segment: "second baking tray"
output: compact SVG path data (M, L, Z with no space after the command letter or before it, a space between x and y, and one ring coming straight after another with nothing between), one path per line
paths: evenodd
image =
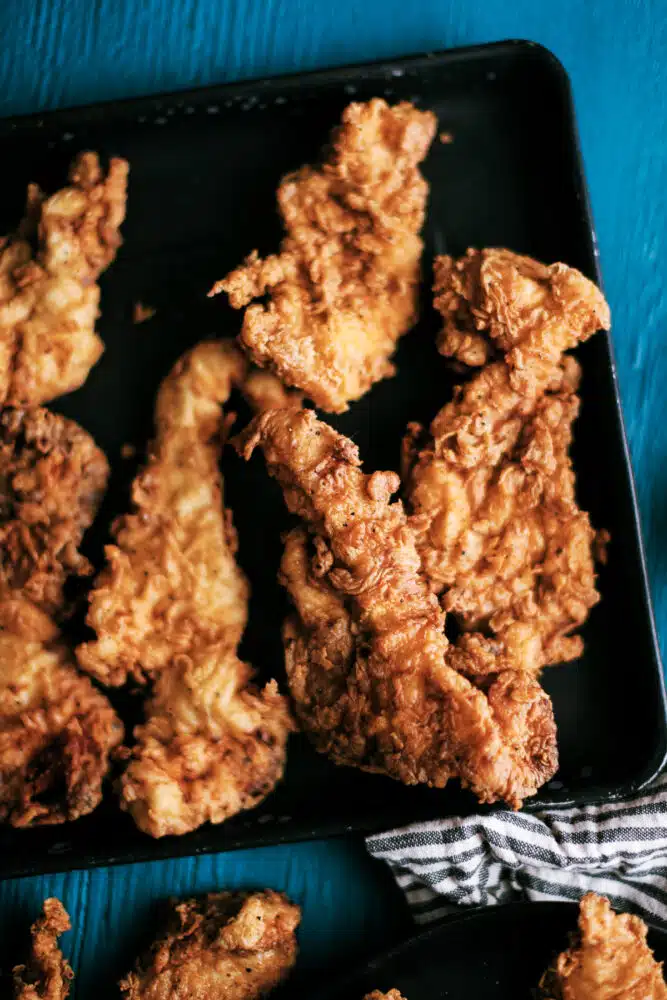
M381 955L333 986L314 984L308 994L310 1000L348 1000L363 997L372 990L398 989L408 1000L467 1000L510 1000L539 996L538 984L558 953L566 949L577 926L578 906L573 903L555 902L515 902L507 904L459 911L438 924ZM657 927L649 927L648 943L659 962L667 958L667 932ZM299 995L295 979L293 992L286 985L285 998Z
M0 123L3 182L0 231L8 231L18 219L28 179L52 190L61 185L71 156L84 147L127 157L132 165L124 248L103 280L101 333L107 350L82 389L54 405L88 429L109 456L113 471L109 496L87 543L92 559L100 566L111 517L127 508L127 490L150 436L155 393L160 380L183 351L203 337L238 334L241 317L220 298L207 301L206 290L250 251L273 252L282 236L274 195L280 175L314 159L347 102L375 97L409 100L438 114L440 132L450 134L453 142L435 142L424 169L432 188L427 215L423 318L399 344L397 376L380 384L333 424L358 443L367 470L398 468L401 437L409 420L428 422L452 393L451 371L433 346L437 321L430 307L430 263L436 252L462 253L469 246L505 246L548 262L561 260L600 280L567 78L558 62L540 46L514 42L303 76L107 105ZM579 662L548 670L543 679L556 707L561 764L558 774L526 808L609 799L642 786L663 763L667 746L663 684L646 581L636 508L609 338L599 333L578 352L583 365L582 410L575 432L574 457L580 501L596 527L610 530L609 564L600 574L601 599L584 630L586 652ZM0 876L167 857L381 828L477 809L474 799L453 786L443 791L404 787L389 779L334 766L297 735L290 743L286 777L274 794L255 810L181 838L149 839L120 811L110 790L98 811L74 824L31 830L0 829ZM268 479L261 454L246 465L229 449L223 459L227 500L233 510L240 540L239 558L253 585L250 618L241 653L265 676L283 677L280 626L287 604L276 578L286 517L279 487ZM137 300L158 308L154 320L133 326L132 309ZM140 718L140 700L114 695L128 723ZM135 461L121 458L122 445L136 445ZM239 421L248 417L239 400Z

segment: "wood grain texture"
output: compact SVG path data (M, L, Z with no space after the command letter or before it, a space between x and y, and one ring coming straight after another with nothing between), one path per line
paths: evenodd
M361 840L339 840L232 853L11 881L0 884L0 970L6 974L18 959L27 939L29 925L38 913L45 896L58 895L71 915L74 930L63 937L63 949L77 973L75 997L109 1000L118 996L115 983L132 965L135 957L150 941L159 904L170 897L181 897L222 889L270 887L287 893L304 910L300 931L299 980L311 980L320 970L355 963L403 937L410 926L410 919L385 866L369 859ZM5 997L0 978L0 997Z
M665 656L667 631L667 432L664 397L667 378L667 302L663 281L667 270L667 9L661 0L562 0L550 3L523 0L351 0L226 0L5 0L0 6L0 114L6 115L238 79L282 73L512 37L530 38L553 49L572 77L606 285L614 316L614 335L625 414L638 487L656 612ZM77 996L114 996L112 984L149 928L151 905L164 896L234 885L269 885L289 892L306 907L301 948L305 967L341 969L358 955L385 944L403 928L404 914L385 874L365 858L360 843L329 842L0 884L0 958L7 966L17 957L14 950L45 895L55 893L63 898L76 924L66 946L80 975Z

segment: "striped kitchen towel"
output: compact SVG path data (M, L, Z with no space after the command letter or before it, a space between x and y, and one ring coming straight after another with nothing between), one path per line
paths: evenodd
M609 898L615 908L633 911L650 921L667 923L667 772L631 799L578 808L553 808L531 814L504 810L482 815L425 822L369 837L366 842L371 855L388 863L400 888L404 892L416 922L424 924L454 912L458 907L492 905L523 898L535 901L556 900L578 900L589 889Z

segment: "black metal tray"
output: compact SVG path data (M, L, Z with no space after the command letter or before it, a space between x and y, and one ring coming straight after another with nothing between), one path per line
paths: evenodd
M396 987L407 1000L511 1000L534 997L541 977L558 953L568 947L570 933L577 929L578 906L573 903L533 903L523 902L471 911L463 916L459 914L403 943L388 953L373 960L356 973L332 987L311 991L312 1000L361 1000L371 990L387 991ZM659 962L667 959L667 933L657 928L649 927L648 942ZM284 997L301 995L286 988Z
M567 77L557 60L543 48L524 42L511 42L378 64L112 104L0 122L3 175L0 232L7 232L18 219L28 179L51 190L61 185L71 156L83 147L125 156L132 162L124 248L103 280L101 332L108 349L83 388L54 405L88 429L108 454L114 471L107 501L88 542L89 554L99 564L111 517L127 507L127 488L150 436L155 389L176 358L199 338L237 334L241 318L221 298L207 300L206 291L250 250L273 251L282 235L275 208L275 188L282 173L314 159L347 102L381 95L392 101L409 99L438 113L440 129L453 134L452 144L435 142L424 168L432 187L427 221L423 320L399 345L397 378L381 383L334 424L358 442L367 468L397 468L401 436L408 420L428 421L451 394L451 374L432 341L437 324L429 304L430 262L436 252L462 253L468 246L502 245L549 262L561 259L600 280ZM583 403L574 449L580 499L596 526L611 530L610 560L599 581L603 599L585 628L586 653L580 662L546 672L559 728L561 771L527 808L611 798L645 784L663 764L667 748L663 681L648 592L634 495L609 338L599 333L579 353L584 366ZM381 828L477 808L473 798L453 787L443 791L403 787L392 780L334 766L296 736L291 743L286 777L279 789L256 810L184 837L155 841L138 832L110 795L94 814L73 824L27 831L0 830L0 877L220 850ZM287 602L276 581L285 516L279 489L267 478L260 454L247 465L228 449L223 460L228 494L240 536L240 560L253 583L252 614L241 652L266 676L283 674L279 628ZM130 320L136 300L158 307L156 318L137 327ZM127 719L139 718L137 699L120 698ZM138 446L135 462L120 458L124 442ZM239 421L248 416L238 401Z

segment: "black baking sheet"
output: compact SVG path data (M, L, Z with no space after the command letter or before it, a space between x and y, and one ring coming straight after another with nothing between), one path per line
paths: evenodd
M569 946L571 933L577 928L578 907L575 903L523 902L460 913L442 924L420 934L370 962L363 968L332 987L312 989L309 995L313 1000L361 1000L369 991L398 989L407 1000L510 1000L537 997L539 980L557 955ZM658 961L667 960L667 935L664 930L650 927L647 940ZM298 983L295 979L291 989L289 983L279 997L298 997Z
M251 250L274 251L282 235L275 208L275 190L281 174L315 158L348 101L376 96L408 100L437 112L440 132L451 134L452 142L435 141L424 169L432 186L426 228L423 319L399 345L397 377L382 383L332 423L358 443L367 470L398 468L401 437L408 420L429 421L451 394L452 375L433 345L437 321L430 307L430 265L435 252L461 253L469 246L502 245L548 262L561 260L600 280L567 78L559 63L543 48L524 42L510 42L390 62L119 103L1 122L2 188L0 231L9 231L19 217L27 180L38 181L47 191L62 186L70 157L85 147L127 157L132 164L124 246L102 283L101 332L107 351L83 388L53 405L88 429L109 456L113 472L108 498L86 544L98 566L111 517L127 508L127 489L149 439L156 388L178 355L203 337L237 335L241 317L220 297L209 301L205 291ZM582 409L573 446L580 501L598 528L607 527L613 539L599 583L603 598L584 629L586 651L580 662L549 670L543 680L553 698L559 730L561 770L528 806L608 799L643 785L662 765L667 748L663 681L647 586L633 489L609 338L599 333L578 352L583 364ZM476 809L475 800L452 785L444 791L404 787L388 779L334 766L297 735L290 743L286 778L275 793L254 811L180 838L149 839L119 810L111 793L95 813L70 825L32 830L0 829L0 877L227 849L381 828ZM223 460L227 494L240 536L239 558L253 586L249 623L241 652L264 676L284 677L279 629L287 603L275 579L286 517L278 486L266 476L261 453L246 465L228 448ZM128 721L140 718L140 701L121 694L117 700ZM148 323L132 325L135 301L158 308ZM135 460L122 459L120 447L128 442L138 448ZM248 416L238 400L239 422Z

